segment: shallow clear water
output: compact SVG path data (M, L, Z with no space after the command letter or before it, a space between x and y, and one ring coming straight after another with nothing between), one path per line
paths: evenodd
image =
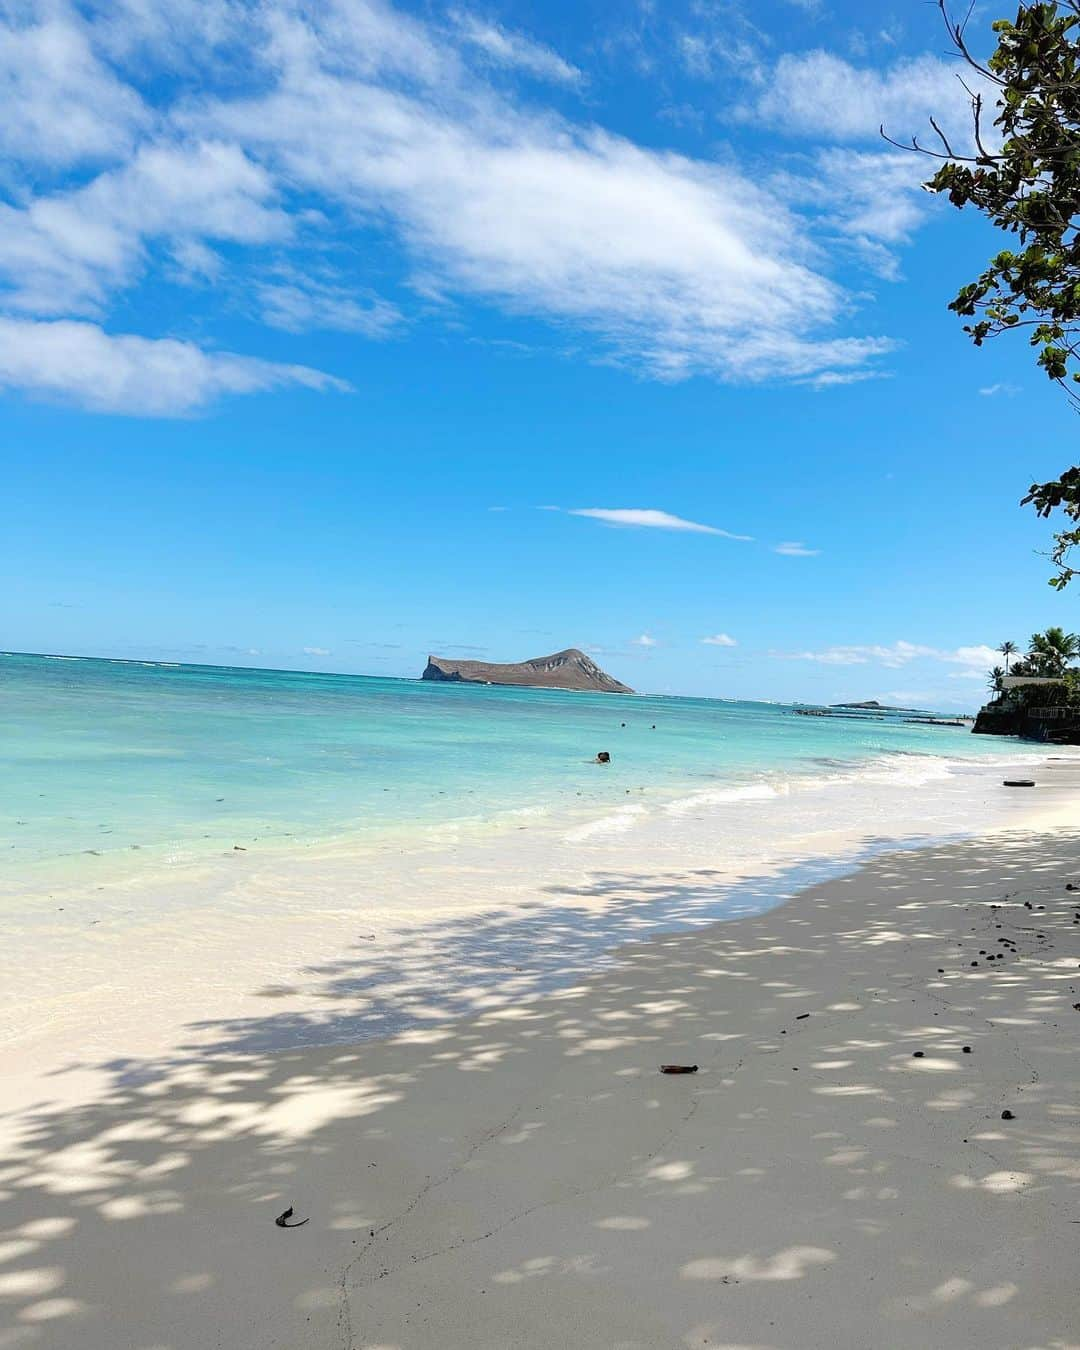
M7 654L0 656L0 867L6 888L98 856L106 868L136 871L155 861L174 863L197 859L236 845L303 847L334 841L441 840L510 826L525 813L588 823L645 790L651 802L707 792L759 793L792 780L836 776L871 761L916 767L910 756L978 759L1002 752L1002 743L952 728L801 717L784 705L666 697L597 695L364 677L138 663ZM612 753L609 767L590 762L600 749Z

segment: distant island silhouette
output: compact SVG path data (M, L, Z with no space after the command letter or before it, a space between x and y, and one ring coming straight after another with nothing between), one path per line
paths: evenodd
M605 672L580 649L570 648L547 656L529 659L523 662L499 664L470 660L456 660L430 655L421 679L432 681L551 688L585 692L630 693L634 691Z

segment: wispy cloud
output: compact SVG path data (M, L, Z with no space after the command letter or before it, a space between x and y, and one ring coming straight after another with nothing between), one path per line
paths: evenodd
M890 281L900 277L894 246L909 238L933 205L921 187L928 174L922 156L906 155L880 144L880 125L905 144L914 133L931 135L928 118L933 114L962 154L971 143L970 97L958 77L957 64L932 55L900 59L885 67L856 64L830 51L782 54L771 66L754 71L737 114L757 125L763 124L808 142L806 158L782 169L774 179L774 189L811 214L817 212L820 225L833 233L861 263ZM987 109L993 109L995 90L984 84ZM965 79L978 85L980 77L965 69ZM991 111L985 120L988 131L993 118ZM826 387L829 381L819 381L813 387Z
M645 648L650 648L658 646L658 641L648 633L643 633L635 638L631 639L631 644Z
M701 642L706 645L716 646L728 648L732 648L738 645L737 640L725 633L720 633L715 635L702 638Z
M184 415L201 411L222 395L255 393L292 385L318 390L348 390L346 383L308 367L270 362L231 353L205 350L191 342L109 334L93 323L66 320L46 321L0 317L0 387L17 388L36 396L73 403L93 411L155 417Z
M464 41L481 50L488 59L498 65L517 68L537 77L567 84L577 84L583 80L582 72L550 48L520 33L510 31L491 20L483 19L468 11L451 10L449 16Z
M272 327L295 333L311 330L331 330L360 333L370 337L384 337L402 325L403 317L397 306L375 295L358 295L354 289L311 278L293 277L258 284L255 293L263 321Z
M332 655L331 650L315 646L305 646L302 650L304 655L315 657L324 657Z
M808 661L826 665L846 666L875 664L888 668L900 668L920 658L982 670L994 664L998 656L994 649L982 644L946 649L899 640L890 645L871 644L839 645L816 650L770 653L779 659Z
M608 525L625 528L642 528L707 534L744 542L752 542L751 536L736 534L720 528L696 522L657 509L601 508L577 508L568 510L567 514L599 520Z
M56 166L115 161L129 151L137 134L150 124L153 116L136 90L122 81L95 47L91 33L62 3L41 7L41 22L0 28L0 88L4 88L3 102L19 114L0 117L0 150L11 160Z
M943 651L938 653L941 659L947 662L981 668L991 667L1001 660L1000 654L996 649L984 644L960 647L951 651Z
M859 140L875 141L882 122L902 140L927 127L929 115L943 118L954 113L958 126L957 142L966 137L970 123L970 98L961 85L956 64L932 55L901 59L886 68L856 65L835 54L821 49L801 54L784 54L778 59L754 104L754 116L781 130L840 141Z
M799 382L801 384L818 391L861 383L872 380L885 379L891 378L891 373L883 371L856 371L854 372L826 372Z
M774 552L783 556L792 557L812 557L820 555L821 550L811 548L798 541L786 541L774 546Z
M1002 382L979 388L979 396L988 397L992 397L1001 395L1011 397L1016 395L1021 392L1020 387L1014 384L1006 382Z
M20 208L0 204L0 281L7 281L6 306L37 315L100 313L115 291L133 283L148 267L150 245L160 240L175 246L211 239L241 245L257 246L284 241L293 231L293 221L277 203L273 178L237 145L207 138L185 145L169 143L140 146L124 165L102 173L84 186L36 197Z
M370 247L353 249L343 276L329 284L256 281L283 249L302 262L325 254L327 232L339 221L388 243L412 294L478 302L510 316L527 315L574 334L577 359L606 361L667 382L700 375L727 381L803 380L866 371L895 346L887 336L850 331L855 297L833 278L817 208L729 158L698 158L655 148L551 109L477 72L472 57L567 84L579 79L575 66L539 43L462 9L449 30L372 0L327 0L321 4L176 4L164 16L147 4L71 7L58 0L47 6L5 6L0 19L0 143L20 180L10 204L0 206L0 276L8 307L32 318L108 318L121 293L162 276L217 293L253 295L263 322L290 333L326 326L377 338L393 328L397 313L371 297ZM57 174L77 164L77 184Z

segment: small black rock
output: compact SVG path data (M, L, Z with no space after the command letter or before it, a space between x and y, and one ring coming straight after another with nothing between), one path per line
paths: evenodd
M1011 1110L1007 1109L1001 1112L1001 1120L1011 1120L1015 1119L1015 1117Z

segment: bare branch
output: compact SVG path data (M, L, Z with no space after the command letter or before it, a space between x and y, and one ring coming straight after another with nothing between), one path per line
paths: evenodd
M931 126L938 136L945 148L947 158L952 159L956 158L955 154L948 140L933 116L930 116L929 120Z
M947 31L955 49L969 66L985 78L1001 87L1004 82L986 66L978 61L972 54L966 43L965 30L971 18L975 5L973 0L962 23L955 22L950 17L946 0L937 0L937 4Z

